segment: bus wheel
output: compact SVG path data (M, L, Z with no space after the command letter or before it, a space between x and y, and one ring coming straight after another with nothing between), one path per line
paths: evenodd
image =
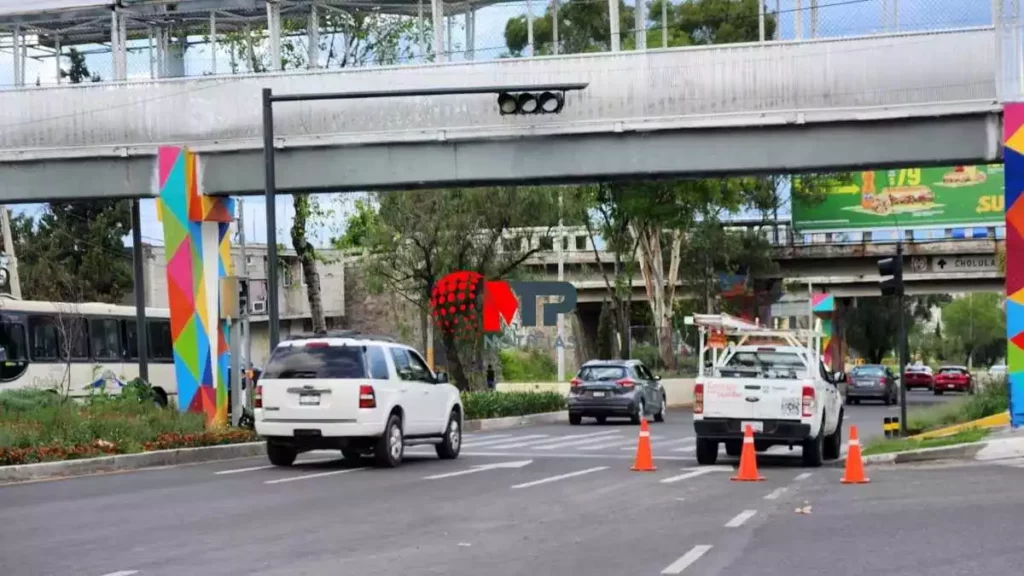
M169 401L167 393L160 387L154 387L153 390L154 398L154 402L158 408L167 408Z

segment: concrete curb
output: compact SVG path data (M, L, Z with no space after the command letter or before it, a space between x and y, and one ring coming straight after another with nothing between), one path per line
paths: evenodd
M564 422L568 419L568 411L553 412L511 417L473 420L468 420L463 423L463 432L493 431L516 428L540 424L548 424Z
M0 483L6 483L98 474L165 466L199 463L265 455L265 444L261 442L246 443L166 450L134 454L126 454L85 459L48 462L0 467Z
M943 460L953 460L986 462L1020 458L1024 458L1024 437L1010 437L938 447L864 456L862 461L867 465L916 463ZM833 462L833 466L843 466L845 462L845 458Z

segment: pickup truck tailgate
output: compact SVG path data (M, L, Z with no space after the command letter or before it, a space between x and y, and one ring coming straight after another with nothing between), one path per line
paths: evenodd
M791 380L741 378L708 378L701 380L704 384L704 416L710 418L737 418L755 420L793 419L798 421L801 416L801 397L803 385L801 381Z

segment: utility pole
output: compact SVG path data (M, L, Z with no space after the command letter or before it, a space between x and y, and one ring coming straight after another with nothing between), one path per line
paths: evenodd
M563 224L563 193L560 188L558 198L558 207L559 211L558 228L558 282L564 282L564 270L566 242L565 230ZM565 314L558 314L557 319L557 381L562 382L565 378L565 332L564 328L565 320Z
M0 225L2 225L3 243L3 249L7 259L8 273L8 277L10 288L10 294L17 299L21 299L20 277L19 279L17 258L15 252L10 223L10 215L8 209L5 205L0 205Z
M244 199L239 197L238 202L239 215L238 220L238 227L242 273L241 280L245 297L240 312L242 342L241 347L241 366L246 376L246 406L251 413L252 407L252 399L251 380L249 376L252 368L251 355L250 308L250 284L247 249L244 215Z
M907 360L906 355L907 350L904 303L905 295L905 289L903 279L903 253L902 240L897 245L896 257L883 259L878 261L879 274L882 278L880 285L882 296L896 296L899 319L898 340L900 399L900 418L901 436L907 436L906 386L903 380Z

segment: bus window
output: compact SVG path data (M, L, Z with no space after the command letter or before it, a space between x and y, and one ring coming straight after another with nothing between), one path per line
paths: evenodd
M149 322L148 328L149 336L148 346L151 358L158 360L171 360L173 357L173 351L170 324L169 320L154 320Z
M138 357L137 326L137 322L134 320L123 320L122 324L124 328L125 354L125 358L132 359L137 359Z
M0 346L3 346L5 353L3 360L10 362L23 361L27 360L27 351L25 331L23 324L3 320L0 324Z
M114 319L95 319L91 321L91 338L93 357L97 360L119 360L122 354L119 330L118 321Z
M63 335L66 340L65 347L62 352L67 352L71 359L76 360L84 360L89 358L89 335L88 324L85 318L73 316L66 316L58 319L58 328L63 327Z
M55 361L61 356L59 332L56 324L53 318L45 316L33 316L29 317L31 355L33 360L50 361Z

